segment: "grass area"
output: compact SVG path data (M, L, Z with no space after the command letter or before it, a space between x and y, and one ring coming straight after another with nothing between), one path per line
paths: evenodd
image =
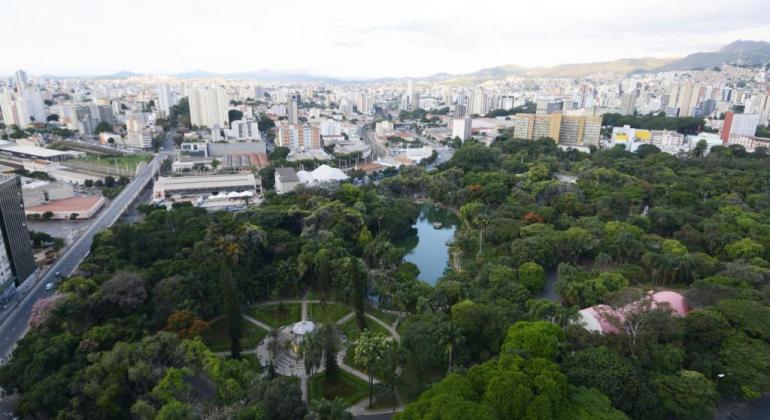
M215 352L230 351L230 342L229 335L225 323L225 317L211 323L203 338L204 343L208 346L210 350ZM254 348L267 334L267 332L242 318L241 321L241 328L242 332L240 341L242 350Z
M330 324L334 323L352 311L352 309L343 305L336 303L327 303L326 304L316 303L310 303L308 306L308 314L309 318L318 323L325 324Z
M354 342L358 337L361 333L361 331L358 327L358 325L355 317L352 317L349 321L343 324L340 328L342 332L347 336L349 342ZM376 322L368 318L365 318L366 328L370 331L388 336L391 334L382 326Z
M138 164L142 162L147 162L152 159L152 155L146 154L141 154L117 156L100 156L89 154L87 157L76 160L80 162L96 165L113 167L117 166L117 168L135 170Z
M274 328L300 321L301 315L301 304L297 303L285 303L283 304L272 304L256 306L248 309L248 314L254 318Z
M369 313L374 316L378 318L386 323L391 326L395 323L398 318L398 316L389 312L386 312L374 306L370 306L366 308L365 312Z
M310 400L322 399L332 400L336 397L341 397L348 405L352 405L364 398L368 396L368 384L364 381L338 368L337 373L331 378L327 378L325 372L314 375L308 380L309 396Z

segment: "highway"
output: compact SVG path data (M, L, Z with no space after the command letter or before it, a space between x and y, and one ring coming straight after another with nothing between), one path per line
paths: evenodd
M45 284L57 281L55 273L60 272L65 276L70 276L89 253L94 236L103 230L112 226L154 177L162 161L168 157L170 153L167 143L162 151L155 156L152 161L143 167L136 176L107 207L98 214L96 219L86 231L70 247L32 287L20 302L12 301L8 305L16 305L0 323L0 357L3 363L8 358L15 344L27 332L27 324L33 305L38 299L50 296L55 292L45 290ZM34 278L27 281L35 281Z

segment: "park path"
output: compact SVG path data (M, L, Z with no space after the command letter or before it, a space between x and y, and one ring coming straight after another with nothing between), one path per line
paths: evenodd
M369 313L365 313L364 315L368 318L372 320L380 325L388 331L394 338L399 343L401 338L399 333L397 332L395 328L385 322L374 316Z
M263 322L256 319L248 315L241 313L242 317L251 323L269 332L273 329L271 327Z
M368 410L368 397L349 407L348 411L355 415L385 414L404 410L404 404L398 392L396 392L395 396L398 402L398 406L390 409L376 410ZM343 348L337 353L336 357L339 367L343 370L368 384L368 375L350 366L345 363L346 350ZM261 302L260 305L272 304L276 304L281 302L293 304L298 303L301 305L301 320L308 320L308 304L313 303L320 303L320 300L313 300L307 299L307 294L300 300L290 300ZM394 326L389 324L369 313L365 313L364 315L381 326L398 342L402 339ZM307 403L309 400L308 377L304 370L299 375L301 392L303 401ZM269 332L272 328L268 325L248 315L242 314L245 319L251 323ZM342 326L355 316L355 312L351 311L334 323L339 326ZM402 314L395 311L387 311L400 315L394 324L398 325ZM242 352L246 354L256 353L256 349ZM380 382L377 378L373 378L373 384L379 384ZM396 372L400 374L401 367L398 367ZM323 371L322 367L319 372Z
M355 312L351 311L351 312L347 314L334 323L337 324L335 325L341 326L348 322L351 319L355 316Z

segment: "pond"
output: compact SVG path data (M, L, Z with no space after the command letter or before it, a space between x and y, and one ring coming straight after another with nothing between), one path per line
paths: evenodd
M407 250L405 260L416 265L420 271L419 278L433 286L449 265L449 243L453 240L456 228L460 223L452 212L443 208L432 205L423 205L420 209L420 214L414 226L411 234L396 243L396 245Z

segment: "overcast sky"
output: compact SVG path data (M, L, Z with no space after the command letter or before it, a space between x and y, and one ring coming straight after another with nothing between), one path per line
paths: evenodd
M547 0L462 0L427 1L423 0L122 0L1 0L0 74L9 74L21 67L33 74L79 75L105 74L123 70L162 74L196 70L231 72L268 69L344 77L423 76L439 72L461 73L504 64L536 66L650 56L667 57L712 50L737 39L770 40L769 0Z

